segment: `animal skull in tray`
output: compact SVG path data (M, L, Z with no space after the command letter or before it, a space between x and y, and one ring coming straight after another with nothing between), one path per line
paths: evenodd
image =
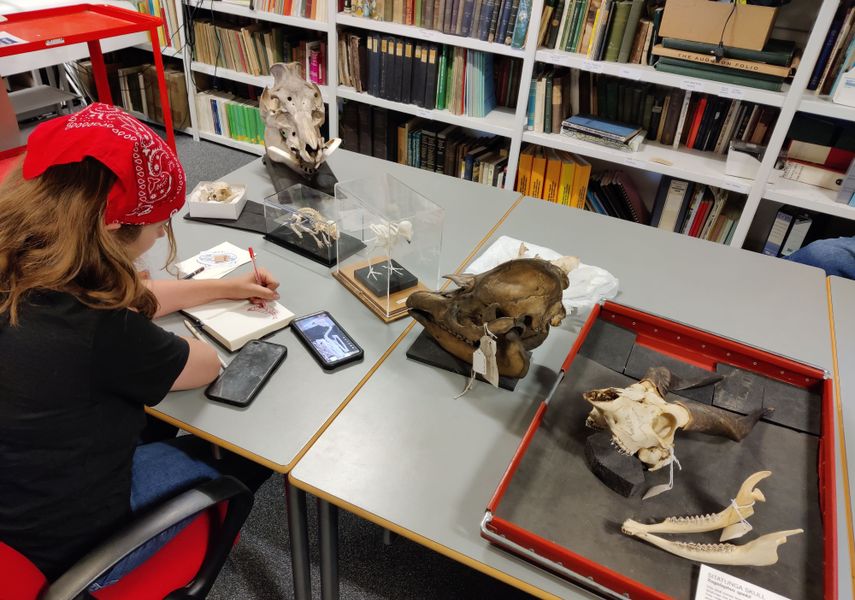
M496 359L499 375L516 378L525 377L530 366L529 351L541 345L548 335L551 327L560 325L566 315L562 300L562 291L569 286L568 273L578 265L578 258L564 257L552 262L537 258L511 260L479 275L466 274L445 276L460 287L450 291L427 292L423 291L412 293L407 300L410 315L418 321L443 349L459 359L471 363L485 330L496 337Z
M320 89L317 84L305 81L300 73L300 64L296 63L277 63L271 66L270 73L274 80L273 86L264 90L260 98L260 113L265 126L264 140L267 156L272 160L283 164L306 177L312 176L326 159L342 142L337 138L324 142L320 129L325 120L325 111Z

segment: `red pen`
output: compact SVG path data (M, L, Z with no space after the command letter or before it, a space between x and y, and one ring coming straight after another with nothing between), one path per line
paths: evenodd
M256 281L258 285L263 286L257 267L255 254L251 246L248 250L252 263ZM265 304L264 300L259 298L260 305L263 307Z

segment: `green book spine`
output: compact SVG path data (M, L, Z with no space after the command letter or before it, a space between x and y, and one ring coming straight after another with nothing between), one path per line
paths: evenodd
M795 43L790 41L770 39L767 43L763 51L758 51L724 46L724 57L729 58L759 62L779 66L790 66L795 50ZM718 47L718 45L671 38L663 38L662 44L667 48L702 54L713 54Z
M567 12L566 18L567 22L565 23L561 38L558 42L558 48L561 49L566 50L571 38L571 34L576 15L580 9L581 4L580 0L572 0L572 3Z
M654 102L654 96L652 91L648 89L646 92L641 114L641 125L643 129L650 131L650 125L652 117Z
M439 110L445 109L446 105L447 87L447 73L448 53L450 46L446 45L443 45L441 54L439 59L438 70L437 96L436 99L436 109Z
M417 28L422 26L422 8L423 0L415 0L414 20L414 24Z
M664 12L664 8L661 7L654 10L652 21L652 39L650 47L648 47L644 62L649 65L654 64L656 58L652 53L652 47L661 42L662 39L658 32L661 24L662 16Z
M251 142L251 132L249 124L248 113L248 107L244 104L239 104L240 115L242 132L243 137L243 141L247 142Z
M603 60L613 62L618 59L623 34L626 28L630 10L632 5L627 1L621 1L614 4L612 9L615 11L610 30L607 34L606 49Z
M627 22L620 45L617 61L623 63L628 62L630 53L638 26L644 4L644 0L632 0L631 8L628 17Z
M263 143L264 131L264 124L261 118L260 110L256 109L255 108L254 113L256 125L256 143L261 144Z
M551 71L546 77L544 108L544 133L552 133L551 123L552 125L552 105L553 79L554 75Z
M714 64L702 63L669 57L660 57L660 62L670 65L682 66L688 68L696 68L701 71L712 73L717 73L744 77L753 80L765 81L779 84L783 82L783 78L777 76L760 73L751 73Z
M572 33L572 37L568 40L567 51L576 52L582 51L578 47L585 29L590 5L590 0L580 0L580 8L576 15Z
M780 91L782 86L781 82L776 83L760 80L754 78L722 73L707 71L702 71L696 68L670 64L660 60L656 63L655 68L660 71L685 76L701 78L736 85L740 85L773 91Z
M229 137L236 140L238 139L237 134L237 126L236 119L234 115L233 104L232 102L225 102L226 116L228 121L229 127Z

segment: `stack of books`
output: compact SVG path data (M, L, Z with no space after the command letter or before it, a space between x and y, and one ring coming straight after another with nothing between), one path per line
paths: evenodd
M262 145L264 137L264 125L261 118L257 100L250 100L237 97L230 93L217 90L209 90L195 93L197 117L200 131L223 136L238 141Z
M194 51L194 59L203 63L257 76L269 75L270 65L280 62L299 62L302 68L303 75L307 80L323 85L327 83L326 68L326 42L316 39L300 39L286 36L282 28L272 28L260 23L246 25L223 23L218 20L215 24L207 19L195 19L193 25L195 38Z
M569 116L584 114L613 121L647 131L646 140L666 145L726 154L730 141L739 140L763 145L767 143L779 112L777 108L748 102L640 82L631 82L624 79L582 71L545 67L533 78L529 96L527 129L538 132L559 133L562 121Z
M321 0L254 0L254 6L255 10L282 15L307 18L322 21L327 21L328 17L327 1ZM230 0L234 3L238 3L234 0Z
M574 208L585 208L586 198L591 172L591 164L582 157L568 152L532 145L522 148L519 161L516 186L516 190L526 195Z
M827 117L797 112L790 127L785 144L786 156L784 164L783 177L789 179L835 191L840 191L848 170L855 159L855 124ZM848 204L850 198L837 199Z
M590 59L639 64L651 64L650 49L658 38L657 34L663 11L662 3L640 0L546 0L544 7L538 39L538 46L546 48L584 54Z
M759 51L723 46L723 56L717 57L714 53L721 53L718 45L663 37L662 43L653 47L652 54L658 58L655 63L655 68L660 71L775 91L780 91L784 82L792 76L799 61L794 42L782 40L770 39L763 51Z
M528 26L531 0L341 0L339 9L348 14L435 30L448 34L479 39L519 48L523 47Z
M645 225L649 223L650 214L641 197L633 181L625 171L609 171L593 174L586 195L585 209L594 212Z
M383 99L415 105L429 109L446 109L455 114L484 117L499 104L514 107L521 69L519 60L462 48L379 34L361 35L347 32L339 37L339 80L341 84Z
M840 3L821 50L807 87L816 94L835 95L843 75L855 68L855 4L850 0Z
M179 30L176 3L181 4L181 0L139 0L134 3L138 12L162 18L165 23L157 29L159 43L161 47L169 47L175 49L179 49L180 43Z
M508 162L509 140L500 136L475 137L460 127L436 122L357 102L345 101L342 109L341 124L342 148L426 170L497 187L503 187Z
M579 114L568 118L562 122L561 131L563 135L629 152L637 151L645 139L646 131L639 127L588 115Z
M740 196L718 188L663 176L660 182L650 221L651 226L719 243L729 243L733 235L744 205L744 196Z

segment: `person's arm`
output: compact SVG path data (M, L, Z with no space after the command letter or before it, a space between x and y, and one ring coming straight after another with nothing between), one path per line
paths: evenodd
M216 351L211 345L195 339L182 338L189 345L189 352L187 360L183 369L171 387L171 391L191 389L204 386L215 380L220 371L220 363Z
M266 269L260 268L258 270L262 285L257 284L254 272L217 280L156 280L146 279L145 283L158 299L158 309L154 316L156 318L184 309L196 306L220 299L246 299L259 298L263 300L275 300L280 297L276 290L280 285Z

